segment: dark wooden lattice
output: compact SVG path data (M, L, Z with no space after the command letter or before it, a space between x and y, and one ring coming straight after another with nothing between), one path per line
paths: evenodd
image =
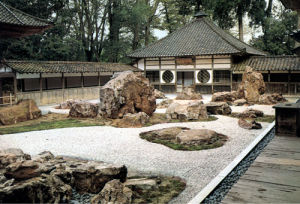
M206 70L202 70L198 72L197 77L199 81L199 82L203 83L207 83L209 81L210 77L210 75L208 71Z
M174 78L174 74L169 70L166 70L163 74L163 76L162 77L165 83L171 83L172 82Z

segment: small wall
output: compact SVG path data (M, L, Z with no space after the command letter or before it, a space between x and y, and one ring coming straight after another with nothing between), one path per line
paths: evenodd
M100 87L86 87L82 88L70 88L62 90L62 89L53 90L49 90L41 92L37 91L38 92L27 92L17 93L17 100L26 99L30 99L35 100L35 101L38 105L42 105L53 104L61 103L69 99L80 99L85 100L98 99L100 96Z

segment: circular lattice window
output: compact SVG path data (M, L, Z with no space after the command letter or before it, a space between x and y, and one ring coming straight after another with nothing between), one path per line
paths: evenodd
M162 78L165 83L171 83L172 82L174 78L174 74L169 70L167 70L163 73Z
M208 71L206 70L202 70L198 72L197 77L199 82L202 83L207 83L209 81L210 77L210 75Z

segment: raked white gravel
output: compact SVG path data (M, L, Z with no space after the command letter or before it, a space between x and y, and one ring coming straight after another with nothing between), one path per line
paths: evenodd
M239 127L236 118L221 116L217 116L219 120L211 122L198 122L165 124L161 124L143 128L117 128L105 126L97 127L70 128L40 131L7 135L0 135L0 149L12 147L20 148L25 152L34 155L46 150L52 152L56 155L65 155L72 156L118 164L124 164L130 169L158 174L178 176L186 180L187 186L183 193L173 200L172 203L186 203L190 200L217 175L223 169L268 126L268 123L262 123L263 129L259 130L246 130ZM183 126L191 128L206 128L211 129L228 136L229 140L224 146L214 149L198 151L176 151L162 145L149 142L139 138L139 133L146 131L174 126Z

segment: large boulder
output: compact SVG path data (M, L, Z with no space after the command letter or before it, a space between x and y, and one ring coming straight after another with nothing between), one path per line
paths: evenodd
M178 119L183 121L186 120L190 120L207 119L208 117L206 108L201 101L195 101L186 104L182 104L175 102L170 105L167 109L166 111L166 115L168 119Z
M262 127L260 123L258 123L253 119L240 118L238 121L238 125L242 128L251 130L249 129L261 129Z
M122 183L118 180L113 180L109 182L108 182L99 194L92 198L91 203L94 204L110 204L114 203L121 204L127 204L132 202L132 197L133 193L131 189L127 187Z
M71 108L69 112L69 117L80 118L92 118L97 117L99 108L100 107L96 104L85 102L81 102L77 103L74 103Z
M166 99L166 97L164 93L156 89L154 89L154 94L156 99Z
M176 100L200 100L202 99L202 95L200 93L196 93L194 88L192 87L185 87L182 91L182 92L177 95Z
M253 70L251 67L247 66L244 73L243 74L242 81L238 88L238 98L244 98L249 102L253 103L257 103L259 100L260 95L264 94L266 87L263 78L262 74Z
M12 178L18 180L24 180L39 176L40 176L42 172L40 168L39 167L39 163L36 162L32 160L24 160L26 161L21 161L13 163L6 167L4 175L8 178Z
M58 203L67 203L71 200L72 194L72 190L71 186L62 182L60 178L44 174L44 175L26 180L18 182L8 182L14 179L8 181L6 186L0 189L0 203Z
M286 100L282 95L282 94L275 93L273 94L264 94L259 97L259 103L261 104L270 105L274 104L287 102L287 98Z
M101 100L100 109L100 114L102 117L113 118L111 119L123 118L124 114L131 113L144 112L151 117L156 108L156 100L154 92L154 88L150 84L149 80L140 73L135 73L131 71L127 71L120 74L115 78L109 81L105 86L101 88L100 93L100 102Z
M211 102L203 105L207 106L205 107L207 108L207 112L208 112L215 115L227 115L231 114L231 110L232 111L229 105L225 102Z
M258 110L254 109L247 109L241 113L238 114L238 117L243 118L252 118L263 117L264 115L263 111Z
M231 91L233 92L217 92L213 94L211 101L214 102L230 102L230 103L236 100L237 98L237 92L235 91Z
M23 100L19 101L16 105L5 107L0 109L0 124L5 125L10 125L29 120L36 119L42 116L41 111L33 100Z

